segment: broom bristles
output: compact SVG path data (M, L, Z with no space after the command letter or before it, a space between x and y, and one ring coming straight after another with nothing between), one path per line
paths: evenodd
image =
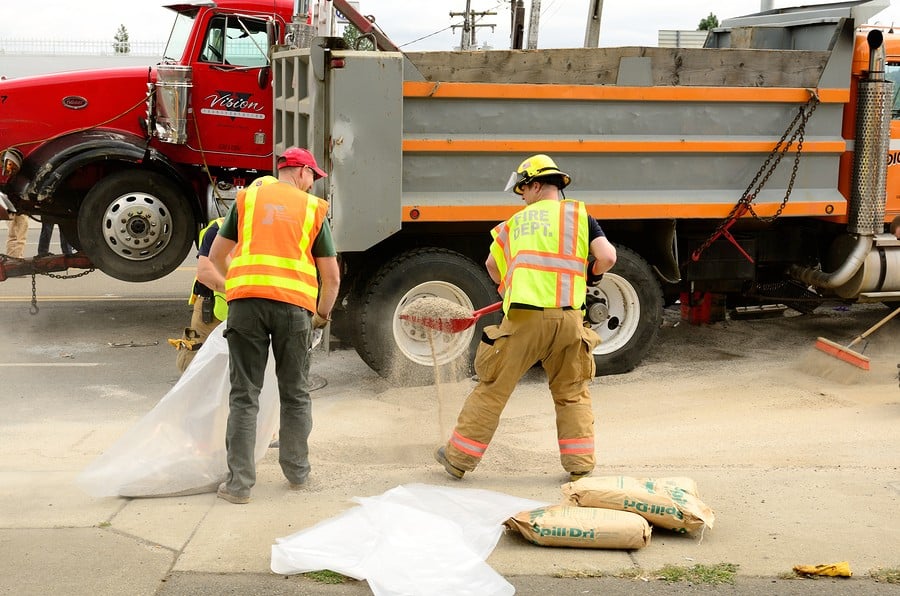
M820 336L815 343L815 348L836 358L866 371L870 370L870 360L869 358L850 349Z
M794 364L793 368L805 374L846 385L861 383L871 373L813 347L811 345L804 356Z

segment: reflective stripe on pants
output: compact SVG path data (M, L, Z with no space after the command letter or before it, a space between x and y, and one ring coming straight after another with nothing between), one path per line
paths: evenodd
M594 468L593 415L589 385L594 372L591 338L596 338L592 331L583 327L581 311L575 310L549 309L541 311L512 308L500 325L486 328L476 358L475 367L480 381L467 398L459 415L456 427L447 445L446 454L449 461L462 470L471 471L478 465L498 426L501 413L521 377L537 362L541 363L547 375L549 387L554 401L561 462L564 469L570 472L590 471Z

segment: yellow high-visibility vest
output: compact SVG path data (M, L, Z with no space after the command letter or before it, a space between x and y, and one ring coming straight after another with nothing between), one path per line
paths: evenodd
M226 321L228 309L225 294L221 292L213 291L214 306L213 311L214 316L220 321ZM202 244L205 236L214 225L220 226L224 220L223 216L210 221L200 232L198 238L198 246ZM188 302L191 306L195 303L197 296L192 292ZM195 276L194 283L199 282Z
M579 309L583 307L586 293L586 267L589 248L589 229L586 208L582 202L570 200L542 200L529 205L505 222L492 229L493 243L489 249L497 264L501 279L499 290L504 299L504 312L508 312L510 304L517 303L546 308L570 307Z

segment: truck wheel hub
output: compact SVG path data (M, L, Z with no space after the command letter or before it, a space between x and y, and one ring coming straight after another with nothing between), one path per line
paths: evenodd
M640 319L640 302L636 290L627 279L612 273L606 273L597 286L588 286L586 301L586 320L602 340L595 353L610 353L622 348L635 335Z
M406 359L423 366L443 365L454 361L466 353L474 332L474 327L458 333L443 333L434 331L429 338L429 331L421 326L399 318L405 306L419 298L426 297L438 297L457 303L469 310L474 310L468 296L455 285L440 281L430 281L412 288L403 296L397 306L393 320L393 335L396 346Z
M124 258L134 260L146 260L160 253L170 241L172 230L172 220L168 210L162 202L151 194L137 192L123 195L111 202L104 216L103 224L106 244L114 252Z

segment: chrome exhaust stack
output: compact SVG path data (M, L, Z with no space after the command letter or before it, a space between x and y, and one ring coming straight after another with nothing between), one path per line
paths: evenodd
M897 243L883 237L886 199L887 157L889 152L893 83L885 79L886 56L883 32L873 28L866 37L870 50L867 76L858 83L854 163L848 212L848 235L838 239L832 247L830 261L837 264L830 272L794 265L788 271L793 278L816 287L833 289L842 298L858 298L863 293L900 292L900 246L890 246Z
M854 155L854 165L848 216L848 230L851 234L872 235L883 232L885 209L887 170L887 156L889 151L891 114L893 95L893 82L884 80L886 58L883 35L880 30L872 29L867 37L870 52L867 78L859 82L856 122L856 137Z

